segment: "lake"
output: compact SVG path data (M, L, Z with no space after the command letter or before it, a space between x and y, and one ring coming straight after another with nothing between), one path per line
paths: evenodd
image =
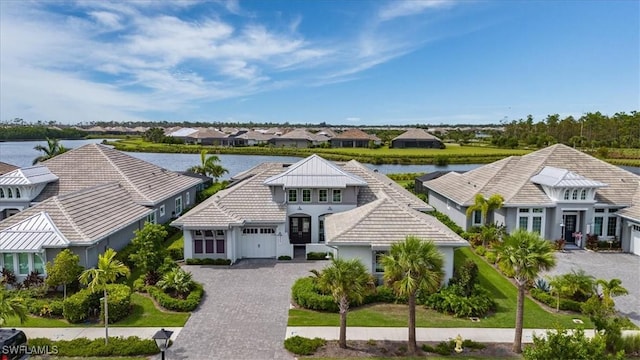
M23 167L30 166L34 158L38 157L41 153L33 149L37 145L46 145L46 141L27 141L23 142L0 142L0 161ZM222 178L224 179L253 167L264 162L273 162L294 163L302 158L297 157L219 154L222 166L230 171ZM200 163L200 154L147 153L129 152L127 154L170 170L183 171L190 167ZM366 164L369 168L376 169L384 174L393 173L428 172L444 170L467 171L476 168L480 164L455 164L447 166L421 165L407 165L385 164L380 165ZM92 139L88 140L60 140L61 144L68 148L75 148L92 143L101 143L103 139Z

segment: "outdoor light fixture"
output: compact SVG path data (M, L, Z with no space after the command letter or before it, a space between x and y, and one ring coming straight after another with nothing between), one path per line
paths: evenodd
M165 360L165 352L168 347L169 343L169 339L170 339L173 333L173 331L166 330L163 328L154 334L153 338L161 352L161 360Z
M298 206L297 210L302 210L301 206Z
M328 209L328 211L332 211L333 210L331 206L329 206Z

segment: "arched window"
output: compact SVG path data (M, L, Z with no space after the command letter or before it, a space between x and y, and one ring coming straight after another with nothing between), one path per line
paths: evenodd
M576 189L574 190L573 191L572 196L572 200L577 200L578 198L578 190Z
M4 192L2 188L0 188L0 198L4 198L5 196Z
M570 191L568 188L566 191L565 189L564 196L564 200L569 200L570 196Z
M583 189L581 193L580 199L582 200L586 200L587 198L587 190L585 189Z
M19 188L17 188L15 189L16 193L16 198L21 198L21 194Z
M13 198L13 196L11 188L8 188L7 191L7 197L9 198Z

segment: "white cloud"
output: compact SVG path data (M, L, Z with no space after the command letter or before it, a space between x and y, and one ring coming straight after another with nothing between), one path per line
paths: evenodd
M120 23L121 19L119 15L111 12L105 11L93 11L88 14L94 18L100 23L110 30L117 30L122 28L122 24Z
M351 122L360 122L361 120L361 118L359 117L349 117L345 118L346 121Z
M454 5L453 0L400 0L391 2L386 6L382 7L378 13L378 17L380 21L387 21L401 17L417 15L429 9L440 9L449 7Z

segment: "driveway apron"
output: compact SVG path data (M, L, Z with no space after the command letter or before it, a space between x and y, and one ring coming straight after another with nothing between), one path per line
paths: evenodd
M615 253L597 252L582 250L572 250L564 252L557 252L557 266L546 275L558 275L568 273L574 270L582 269L588 274L593 276L598 279L604 279L609 280L615 278L622 280L622 286L628 290L629 294L624 296L615 297L614 300L616 307L622 315L629 317L636 325L640 325L640 257L636 255L623 253Z
M167 354L169 359L294 359L283 347L290 304L290 290L295 279L309 275L310 269L320 269L325 266L325 262L277 262L273 260L244 260L236 265L226 268L211 266L186 266L185 270L192 272L194 280L204 284L205 296L199 308L193 313Z

